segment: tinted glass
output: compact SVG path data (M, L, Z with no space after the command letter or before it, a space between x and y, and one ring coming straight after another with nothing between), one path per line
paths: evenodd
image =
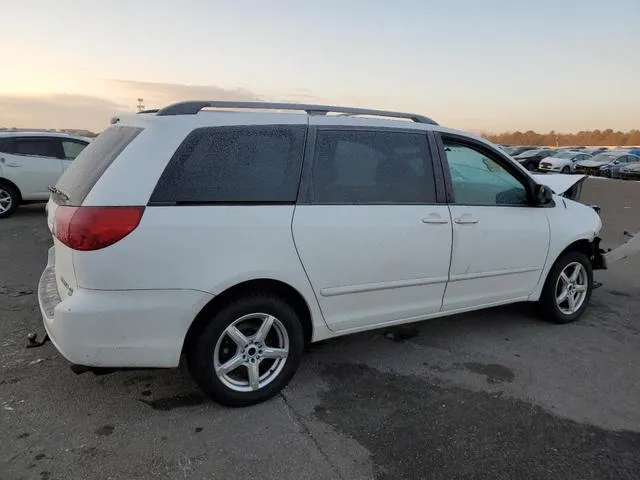
M536 156L541 154L544 151L537 149L534 150L528 150L519 155L521 156L520 157L524 158Z
M65 159L70 160L74 160L86 146L88 144L76 141L72 141L62 140L62 145Z
M255 202L292 202L296 200L300 177L306 128L302 126L251 126L247 127L209 127L196 129L190 134L176 151L162 175L150 200L152 202L205 203L209 202L232 203Z
M111 126L91 142L65 171L56 185L58 189L69 197L67 203L71 205L78 205L82 202L104 172L124 149L142 130L141 128L125 126Z
M313 203L336 204L430 203L435 203L435 184L426 136L424 133L410 133L383 131L337 131L319 130L317 138L312 171L310 196Z
M527 205L528 201L525 187L512 175L495 161L490 158L481 151L459 143L444 139L444 145L451 176L455 203L465 205Z
M58 139L44 138L14 138L13 140L12 153L17 155L36 156L58 158L60 150L60 143Z
M616 158L614 155L608 154L598 154L593 157L590 159L596 162L605 162L607 163L612 161Z

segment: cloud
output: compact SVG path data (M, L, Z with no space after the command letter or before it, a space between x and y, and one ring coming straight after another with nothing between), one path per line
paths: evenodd
M146 108L159 108L175 102L187 100L261 101L264 97L244 88L225 88L212 85L193 85L147 82L127 80L111 79L106 80L107 84L119 98L128 99L130 98L132 102L136 102L138 98L143 98Z
M228 88L212 85L193 85L149 82L117 79L105 79L99 81L86 91L85 95L73 94L24 95L0 95L0 127L37 128L65 128L88 129L98 133L108 126L111 118L119 113L135 111L138 98L142 98L146 108L159 108L175 102L187 100L256 101L276 101L306 103L331 103L329 100L315 95L310 90L303 88L295 88L285 92L264 92L258 93L243 87Z
M110 118L116 113L129 110L128 107L112 100L104 98L84 95L62 94L53 94L38 96L14 95L0 95L0 127L37 128L74 128L100 131L109 125Z

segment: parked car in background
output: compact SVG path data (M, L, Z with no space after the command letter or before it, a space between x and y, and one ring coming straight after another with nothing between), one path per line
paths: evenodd
M618 178L629 180L640 180L640 161L635 163L627 164L621 167L618 172Z
M537 302L548 322L565 323L577 320L587 308L594 284L593 269L606 268L609 254L599 248L601 221L595 209L560 196L583 179L564 175L531 175L494 145L476 136L448 128L420 115L329 106L238 102L183 102L166 107L153 114L123 116L90 144L57 183L49 200L47 222L54 240L38 289L39 305L50 340L70 362L87 367L177 367L182 354L199 387L219 403L236 406L254 404L276 395L295 374L306 344L341 335L523 301Z
M580 150L584 153L590 154L591 155L595 155L602 152L608 151L607 147L591 147L583 150Z
M522 165L528 170L532 171L537 170L542 159L544 159L554 154L554 150L547 148L540 148L538 149L530 150L520 154L513 158Z
M62 133L48 132L9 131L0 133L0 219L10 216L20 204L46 201L50 194L49 187L55 185L61 175L79 154L89 143L89 138Z
M640 148L630 148L626 150L628 151L627 152L631 154L636 156L640 156Z
M640 158L625 151L612 151L600 153L587 160L577 162L575 172L596 176L603 176L616 178L620 168L628 164L637 162Z
M555 152L550 156L541 161L538 169L542 171L549 171L565 173L566 174L575 172L576 162L589 159L592 156L578 151L567 151Z
M510 155L514 157L522 153L527 151L532 150L539 148L540 147L530 145L528 146L512 146L506 147L505 151Z
M626 162L616 165L611 169L611 178L621 178L620 173L621 169L627 166L632 166L636 165L640 163L640 156L634 155L630 155L626 157Z

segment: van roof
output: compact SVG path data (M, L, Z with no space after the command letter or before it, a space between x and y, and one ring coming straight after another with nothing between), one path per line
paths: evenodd
M327 115L331 113L347 116L366 116L410 120L416 123L431 125L438 125L435 121L423 115L396 111L325 105L272 102L226 101L209 101L196 100L175 103L160 109L145 110L137 113L146 116L162 116L195 115L206 109L257 110L264 110L276 112L288 111L303 112L310 116L315 115ZM121 117L114 117L111 123L117 123Z

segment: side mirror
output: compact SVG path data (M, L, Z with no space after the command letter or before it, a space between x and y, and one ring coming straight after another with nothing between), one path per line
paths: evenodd
M553 194L550 188L544 185L537 184L535 188L535 197L537 205L546 205L552 202L553 198Z

